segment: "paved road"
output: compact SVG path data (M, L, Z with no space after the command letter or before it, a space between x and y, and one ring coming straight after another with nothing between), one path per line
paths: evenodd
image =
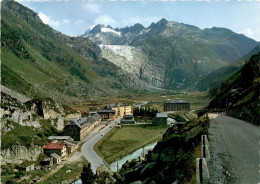
M100 166L104 164L104 163L98 155L94 152L93 148L94 146L99 140L115 126L115 121L119 122L119 118L115 119L117 120L111 122L110 125L101 127L101 128L99 127L93 130L92 133L87 136L84 140L85 141L87 141L82 145L81 149L82 155L91 163L91 167L93 172L96 173L96 169ZM111 126L112 128L110 128Z
M225 183L256 184L260 182L259 173L259 127L250 123L220 114L209 114L209 117L211 120L209 131L209 141L210 147L211 159L208 164L210 173L211 179L210 183Z

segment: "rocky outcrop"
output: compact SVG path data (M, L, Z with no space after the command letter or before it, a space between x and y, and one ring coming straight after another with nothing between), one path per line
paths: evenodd
M80 116L81 118L81 114L79 112L75 113L69 114L67 116L66 115L64 119L68 121L79 118Z
M42 152L43 154L43 150L41 146L37 145L31 144L29 148L16 144L18 145L13 145L9 148L8 149L4 149L1 151L2 163L2 164L9 163L19 164L26 160L35 161Z
M7 122L7 120L3 119L1 121L1 132L4 134L14 129L15 128L13 124Z
M112 184L116 182L116 180L113 176L113 172L109 170L106 166L102 165L103 166L98 167L96 173L97 171L97 179L93 182L96 184L102 183L107 184Z
M13 142L6 144L1 154L2 159L2 163L10 163L19 164L26 160L31 161L35 161L38 157L43 151L41 146L34 144L38 144L42 141L45 141L44 137L48 136L57 130L53 129L54 126L58 131L64 130L64 120L71 120L80 117L81 114L76 112L70 108L62 105L48 98L46 99L35 99L24 102L20 101L19 98L13 97L5 93L1 92L1 110L0 108L1 116L1 132L3 136L7 139L10 137L14 137ZM17 133L16 128L20 128L23 133L21 136L15 134ZM24 136L27 134L27 130L32 131L30 135L33 136ZM29 128L21 128L21 126L33 127L33 129ZM53 127L49 127L49 123L50 121ZM48 123L47 127L44 123ZM45 128L48 129L45 132Z
M27 101L23 103L25 99L29 100L21 94L14 92L15 95L9 96L11 90L5 87L5 91L8 91L8 94L2 92L2 99L1 97L2 102L0 111L1 113L0 118L16 122L23 126L29 126L37 128L41 127L40 120L43 119L47 120L51 120L52 125L59 131L64 128L64 120L69 121L80 117L81 115L80 113L73 111L73 110L58 103L49 98L45 99L35 99ZM22 96L22 101L20 101L20 96Z
M64 126L64 118L60 116L59 116L57 121L52 120L51 123L54 127L57 127L55 128L59 131L63 130Z

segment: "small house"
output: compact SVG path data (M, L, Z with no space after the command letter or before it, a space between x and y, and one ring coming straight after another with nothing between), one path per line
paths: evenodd
M135 122L134 117L131 113L131 115L125 115L121 120L121 124L136 124L136 120Z
M53 153L50 155L53 159L53 163L56 164L60 164L61 160L61 157L55 153Z
M64 160L66 159L67 154L66 147L64 143L49 143L43 147L44 153L47 155L52 155L50 154L55 153L59 155L60 157L61 155L61 159Z
M152 122L153 125L166 125L167 123L168 114L166 113L157 113L156 116Z
M65 143L68 154L70 154L74 152L78 147L78 146L77 142L68 140L67 140L63 143Z

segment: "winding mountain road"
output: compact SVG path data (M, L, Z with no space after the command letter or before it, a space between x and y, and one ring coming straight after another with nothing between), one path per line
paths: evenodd
M91 168L94 174L95 172L96 174L96 169L102 165L105 165L105 162L97 155L93 149L94 145L107 133L112 129L119 120L119 118L118 118L113 121L107 126L99 128L93 129L95 130L84 139L84 143L81 148L82 155L91 163Z
M256 184L260 182L259 171L259 127L250 123L237 119L220 114L209 114L210 121L209 136L209 146L211 158L208 164L211 180L210 178L210 183L230 183L238 184Z

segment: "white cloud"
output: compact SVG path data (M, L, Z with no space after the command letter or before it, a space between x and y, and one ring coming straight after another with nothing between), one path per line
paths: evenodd
M252 37L253 36L253 32L251 28L248 28L240 32L243 34L249 37Z
M52 20L51 17L50 17L46 15L41 12L38 13L38 14L40 18L43 22L44 23L50 25L52 27L58 27L60 23L59 21Z
M130 18L124 20L123 23L124 25L131 26L137 23L139 23L145 26L145 27L148 26L153 22L157 22L162 18L160 17L155 17L157 16L151 17L145 17L136 16L132 17L128 17Z
M97 4L87 3L89 4L85 4L84 7L89 11L96 13L101 13L100 6Z
M62 19L62 23L63 23L67 24L71 22L70 21L69 19Z
M103 16L98 16L100 17L96 18L94 22L96 23L94 24L100 24L109 25L113 27L116 27L118 24L113 18L107 15L101 15Z

